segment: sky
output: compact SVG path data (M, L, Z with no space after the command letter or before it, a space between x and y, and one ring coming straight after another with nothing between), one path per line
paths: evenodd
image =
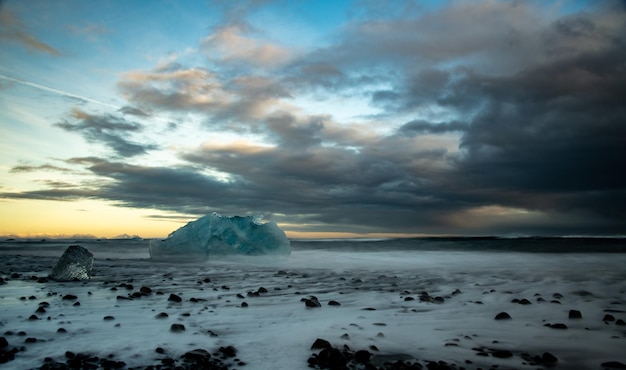
M240 1L0 0L0 236L123 236L162 237L195 218L214 211L224 215L258 215L275 222L291 237L349 237L437 235L626 235L626 4L622 1L402 1L244 0Z

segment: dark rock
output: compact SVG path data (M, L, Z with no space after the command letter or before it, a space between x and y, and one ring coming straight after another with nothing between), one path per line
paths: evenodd
M0 349L2 349L8 347L9 344L6 338L4 337L0 337Z
M444 298L438 296L433 299L433 303L440 304L444 303Z
M602 320L608 322L610 322L615 321L615 317L613 315L609 314L605 314Z
M142 295L150 295L152 293L152 289L148 287L144 286L142 286L139 291Z
M544 352L541 358L544 363L552 364L558 362L558 358L548 352Z
M118 300L132 300L132 298L125 296L121 296L119 295L115 298Z
M576 310L570 310L569 313L569 319L582 319L582 313L580 311Z
M247 302L246 303L245 301L241 303L241 307L245 307L244 308L249 306Z
M543 325L554 329L562 329L560 330L568 329L568 328L565 324L559 323L555 323L557 324L547 324Z
M338 369L342 369L347 365L347 360L340 350L333 348L325 348L318 354L317 359L322 368Z
M40 319L35 315L34 314L32 315L27 319L31 321L38 320Z
M25 343L35 343L37 342L37 338L31 337L29 337L25 339Z
M165 352L165 350L161 347L157 347L155 350L156 353L160 354L164 354Z
M187 352L181 356L184 359L189 360L195 363L195 364L199 364L203 362L205 362L211 358L211 354L207 351L203 349L197 349Z
M495 316L495 320L508 320L512 319L510 315L509 314L505 312L501 312Z
M185 331L186 328L185 327L183 324L179 324L175 323L170 326L170 331L175 332L180 332Z
M76 300L78 297L75 295L71 294L67 294L62 297L62 300Z
M626 369L626 365L620 362L616 361L608 361L610 362L605 362L601 364L601 367L605 368L614 369Z
M160 313L155 316L155 318L159 319L163 319L168 317L169 315L167 313L163 312Z
M357 363L364 364L368 363L370 362L371 354L369 351L365 350L360 350L354 353L354 359Z
M48 278L59 281L77 281L90 280L93 262L93 254L83 247L77 245L73 245L68 247L53 268Z
M552 296L553 298L558 299L562 299L563 297L563 295L559 293L554 293Z
M615 324L619 326L626 326L626 322L624 320L620 319L616 320Z
M182 298L179 296L175 294L170 294L168 301L175 302L182 302Z
M57 331L57 333L67 333L67 330L63 328L58 328Z
M319 338L317 338L311 347L311 349L320 349L331 348L332 346L329 341Z
M115 320L114 316L106 315L108 316L104 316L103 320L106 321L110 321Z
M513 354L511 351L505 350L496 350L491 353L491 354L493 357L500 358L509 358L513 356Z
M46 312L45 308L40 306L35 312L41 314L46 313Z
M340 306L341 304L339 302L332 300L328 302L328 305L331 306Z
M317 299L309 299L305 298L304 300L305 304L306 307L310 308L314 308L321 307L321 305Z
M81 305L79 301L75 302L72 306L80 306Z
M237 352L236 348L233 346L229 346L225 347L221 347L219 348L219 352L223 354L224 356L228 358L232 358L236 356Z
M532 303L532 302L525 298L520 300L519 301L518 303L522 305L531 305Z
M257 293L261 294L264 293L268 293L268 290L266 288L262 287L260 287L259 289L258 287Z
M405 297L404 300L405 301L414 301L415 299L415 298L408 296L409 297Z

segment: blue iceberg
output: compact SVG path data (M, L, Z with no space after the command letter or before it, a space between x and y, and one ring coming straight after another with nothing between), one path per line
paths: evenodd
M155 260L186 260L197 261L222 256L244 255L249 256L271 255L280 256L289 256L291 252L291 245L284 232L273 222L261 223L261 216L249 216L243 217L239 216L227 217L216 213L212 213L189 223L173 232L165 240L152 239L149 244L150 257Z

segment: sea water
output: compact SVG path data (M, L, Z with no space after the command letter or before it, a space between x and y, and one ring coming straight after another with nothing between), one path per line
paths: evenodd
M147 240L11 240L0 242L0 275L6 282L0 286L0 329L10 345L24 347L8 365L16 369L40 367L45 356L62 361L65 351L86 352L122 359L129 366L148 366L164 356L176 357L197 347L213 351L220 346L233 345L248 369L306 369L314 339L323 337L337 347L347 345L353 350L368 349L376 356L401 356L422 360L441 360L468 368L533 368L523 360L522 354L540 355L547 351L558 358L558 368L598 368L607 361L626 362L626 327L615 322L626 319L626 240L594 238L421 238L411 239L327 240L292 240L292 254L286 261L251 257L193 263L150 261ZM46 275L66 248L74 243L89 249L95 256L93 278L87 283L36 282ZM484 352L500 349L510 351L514 356L505 359L476 355L482 347ZM118 297L129 297L143 286L150 287L155 294L121 301ZM28 320L43 300L49 304L45 314L38 314L38 320ZM308 309L301 299L315 296L322 306ZM569 310L580 310L584 318L576 320L568 318ZM500 312L508 312L513 320L497 321L493 319ZM170 332L171 323L185 324L185 332ZM76 295L80 305L61 299L66 294ZM180 304L166 300L170 293L184 298ZM568 329L557 330L545 325L564 323ZM422 296L441 297L442 301L423 300ZM154 352L158 346L167 350L165 355ZM154 318L163 311L169 315L164 319ZM613 321L603 320L608 313L614 317ZM328 306L329 301L339 302L340 306ZM255 295L262 286L268 292ZM33 343L25 343L26 338L38 339ZM530 301L527 305L516 303L523 299Z

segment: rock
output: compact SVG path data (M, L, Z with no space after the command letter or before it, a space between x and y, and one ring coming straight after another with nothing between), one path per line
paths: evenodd
M580 311L576 310L570 310L569 313L569 319L582 319L582 313Z
M491 353L491 354L493 357L500 358L509 358L513 356L512 352L507 350L496 350Z
M67 294L62 297L62 300L76 300L78 297L75 295L71 294Z
M331 306L340 306L341 304L339 302L332 300L328 302L328 305Z
M544 352L541 358L544 363L553 364L557 362L558 362L558 360L555 356L548 352Z
M624 320L620 319L616 320L615 324L619 326L626 326L626 322Z
M610 322L615 321L615 317L613 315L609 314L605 314L602 320L603 321Z
M5 337L0 337L0 349L2 349L8 347L9 344Z
M601 364L601 367L605 368L614 369L626 369L626 365L620 362L616 361L608 361L610 362L605 362Z
M108 316L104 316L103 320L106 321L111 321L115 320L114 316L106 315Z
M197 349L187 352L181 356L184 359L190 360L197 364L200 362L203 362L211 358L211 354L207 351L203 349Z
M505 312L501 312L495 316L495 320L508 320L512 319L510 315L509 314Z
M320 349L331 348L332 346L329 341L319 338L317 338L311 347L311 349Z
M170 326L170 331L175 332L181 332L186 330L185 326L183 324L179 324L175 323Z
M225 357L230 358L235 357L237 353L237 351L235 347L233 346L229 346L225 347L221 347L219 348L219 352L223 354Z
M241 307L245 307L244 308L249 306L250 305L246 302L244 300L241 304Z
M163 312L160 313L155 316L155 318L159 319L163 319L168 317L169 315L167 313Z
M152 293L152 289L148 287L144 286L142 286L139 291L141 294L146 296L151 294Z
M369 351L365 350L360 350L354 353L354 359L357 363L364 364L368 363L370 362L371 354Z
M168 301L175 302L182 302L182 298L179 296L175 294L170 294Z
M29 316L28 320L32 321L39 320L39 319L36 315L32 314L34 315Z
M548 323L548 324L543 325L554 329L562 329L560 330L568 329L567 325L561 323L551 324Z
M310 299L304 298L305 306L309 308L314 308L321 307L321 305L317 299Z
M73 245L68 247L53 268L49 276L50 279L61 281L82 281L90 279L93 265L93 254L83 247L77 245Z
M522 305L531 305L532 303L532 302L525 298L520 300L519 301L518 303Z
M333 348L326 348L321 351L317 357L317 359L322 368L338 369L342 369L347 365L347 360L340 350Z

